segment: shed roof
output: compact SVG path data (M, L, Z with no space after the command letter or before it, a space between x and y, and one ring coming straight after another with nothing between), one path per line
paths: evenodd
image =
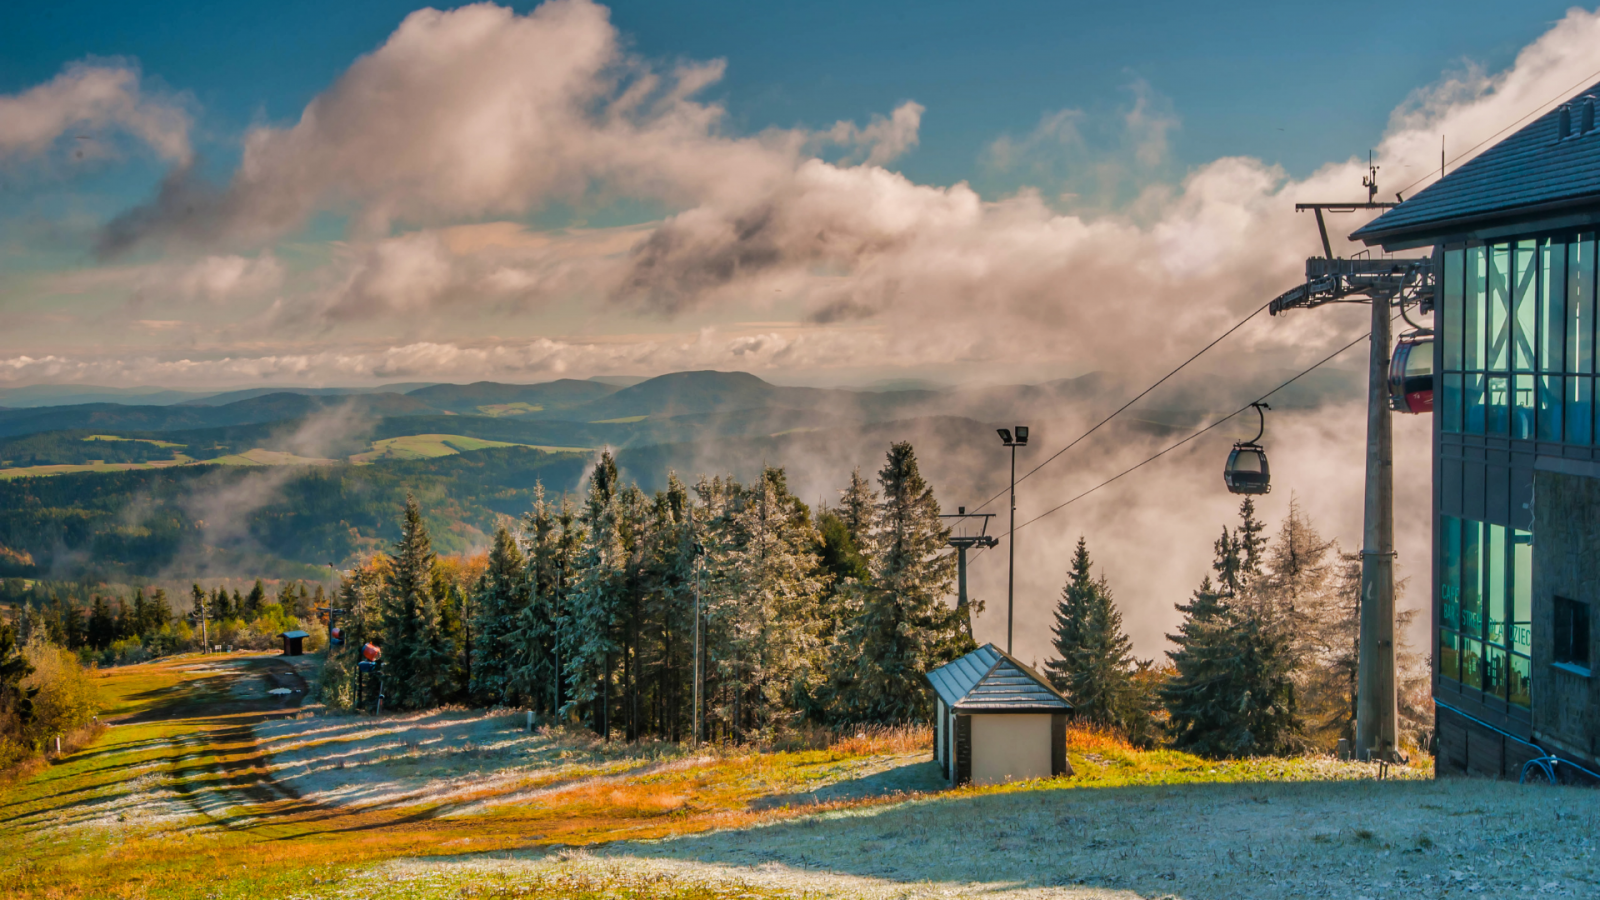
M963 712L1049 711L1063 712L1072 710L1072 704L1034 670L997 648L991 643L930 672L926 676L936 692L948 707Z
M279 635L280 637L292 639L302 639L309 636L308 632L301 630L296 630L294 631L287 631Z
M1421 246L1434 236L1442 236L1482 223L1525 216L1538 218L1574 207L1600 205L1600 123L1596 123L1594 105L1600 101L1600 83L1590 86L1350 235L1369 244ZM1569 128L1565 136L1560 132L1564 121Z

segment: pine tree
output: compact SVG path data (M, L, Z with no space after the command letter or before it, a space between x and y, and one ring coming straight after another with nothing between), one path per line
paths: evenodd
M21 684L33 671L33 667L21 653L16 634L8 622L0 619L0 737L21 738L24 729L34 718L33 699L41 688L26 688Z
M627 555L623 533L624 509L620 501L619 476L613 455L605 449L591 473L589 491L580 517L585 533L569 595L565 596L565 611L560 647L569 702L586 709L591 727L608 739L612 728L611 709L613 664L621 648L616 634L625 601L625 578Z
M863 589L861 610L850 623L843 645L848 651L836 653L835 715L844 720L894 722L926 718L928 701L922 682L924 673L971 649L971 640L962 633L956 610L944 602L954 583L954 559L944 551L949 533L939 520L939 508L932 491L919 472L914 450L908 442L894 443L878 476L883 499L877 504L870 539L872 549L872 583Z
M191 601L192 605L192 613L201 633L203 651L210 652L209 631L210 612L207 608L208 596L205 590L196 582L192 587Z
M237 611L238 616L247 620L255 618L266 601L266 591L262 581L257 578L249 595L244 598Z
M437 704L448 677L448 661L440 637L437 605L431 591L431 574L434 558L428 533L415 498L408 495L405 505L400 539L395 545L389 573L382 594L384 649L384 691L394 708L426 708Z
M473 602L471 696L480 702L494 704L509 704L517 622L528 602L526 562L513 537L507 529L500 527L495 534L486 569L474 591Z
M87 630L89 646L95 650L102 651L109 647L112 642L116 640L116 624L112 610L104 597L94 594Z
M508 635L512 650L508 691L519 700L556 717L568 704L562 656L567 609L568 580L572 578L583 535L575 510L565 496L558 507L547 500L542 484L536 484L533 508L523 521L527 601L516 618L514 630Z
M877 493L871 490L870 483L861 476L860 468L856 467L852 472L850 486L842 492L838 515L852 544L863 557L871 556L871 540L878 499Z
M1207 755L1229 757L1286 753L1299 748L1301 728L1294 679L1299 660L1291 612L1276 604L1262 579L1264 539L1251 500L1241 506L1242 525L1231 536L1225 527L1214 547L1217 555L1213 567L1221 581L1214 587L1208 575L1189 603L1177 606L1185 617L1177 635L1167 635L1178 649L1169 653L1177 673L1160 691L1170 717L1169 729L1175 746Z
M1142 696L1132 681L1135 664L1130 641L1122 629L1122 619L1104 575L1097 579L1091 575L1092 562L1084 538L1080 537L1055 615L1054 646L1058 657L1045 664L1050 681L1073 701L1075 714L1094 722L1119 728L1136 740L1147 741L1151 735L1150 711L1142 705Z

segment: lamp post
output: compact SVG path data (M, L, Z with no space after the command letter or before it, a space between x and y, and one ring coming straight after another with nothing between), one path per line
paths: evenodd
M1015 529L1016 497L1015 493L1016 475L1016 448L1028 445L1029 426L1014 426L1013 430L1000 427L997 431L1005 447L1011 448L1010 507L1010 527L1008 533L1008 589L1006 650L1008 654L1012 652L1014 615L1014 595Z

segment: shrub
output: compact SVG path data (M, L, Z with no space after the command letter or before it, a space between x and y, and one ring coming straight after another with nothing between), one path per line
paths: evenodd
M91 724L100 706L99 692L90 672L79 663L77 654L47 642L37 636L25 646L24 655L35 671L24 680L24 686L39 689L33 700L34 718L22 731L35 749L44 749L46 743L57 736L65 736Z

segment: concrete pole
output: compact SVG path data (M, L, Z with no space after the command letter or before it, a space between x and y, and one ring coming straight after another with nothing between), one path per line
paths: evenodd
M1388 385L1391 316L1388 298L1373 298L1371 320L1364 523L1362 559L1356 731L1357 757L1388 760L1398 749L1394 630L1393 446Z
M1012 653L1014 609L1014 579L1016 511L1015 482L1016 444L1012 442L1010 492L1010 528L1007 538L1009 559L1008 560L1008 588L1006 653Z

